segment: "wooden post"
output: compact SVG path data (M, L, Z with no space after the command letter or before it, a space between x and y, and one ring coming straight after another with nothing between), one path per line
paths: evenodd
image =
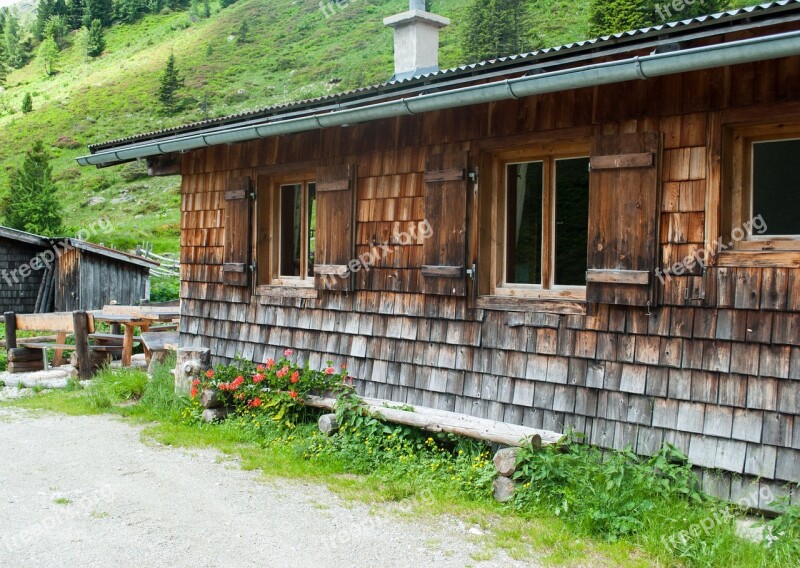
M318 421L318 425L320 432L328 436L332 435L338 431L339 426L336 414L325 414L320 417Z
M82 380L90 379L92 375L92 366L91 351L89 345L89 317L86 311L77 311L73 313L73 322L76 347L77 363L76 369L78 373L78 377Z
M193 378L208 370L211 366L211 360L210 349L206 348L179 348L177 352L177 361L174 373L175 379L175 392L179 395L188 396Z
M9 350L17 347L16 329L16 317L15 313L10 311L4 313L5 322L6 342L6 346Z

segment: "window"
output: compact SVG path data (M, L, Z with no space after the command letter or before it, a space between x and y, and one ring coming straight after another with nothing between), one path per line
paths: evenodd
M278 177L259 177L257 262L258 266L258 285L267 287L284 286L312 287L314 280L315 240L317 209L316 182L312 174L297 174Z
M279 221L279 253L278 274L280 278L292 278L305 279L313 276L314 253L315 245L314 236L316 213L315 184L310 182L281 185L279 189L280 214Z
M724 237L730 237L735 249L755 251L786 250L800 250L800 216L796 215L800 208L800 171L796 164L800 154L800 125L785 124L747 126L730 130L726 139L726 153L729 179L723 201L728 212Z
M494 293L545 298L549 296L582 298L586 281L589 185L589 157L579 155L554 153L547 155L532 155L522 160L509 159L501 154L497 156L498 181L502 183L503 197L499 204L503 212L496 217L503 220L503 253L497 268L498 276Z

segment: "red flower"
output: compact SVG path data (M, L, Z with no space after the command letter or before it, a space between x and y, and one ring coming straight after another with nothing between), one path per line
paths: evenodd
M264 365L258 365L257 368L257 372L260 373L261 373L266 369Z
M283 378L288 372L289 371L288 366L285 366L277 372L276 375L279 378Z
M295 398L297 398L298 394L296 391L292 390L290 390L289 393L290 397Z
M225 391L229 390L230 385L227 383L221 383L218 385L218 389L221 391Z
M275 363L274 359L270 358L266 361L266 367L267 369L271 369L275 364Z
M236 377L237 378L228 385L228 390L235 390L239 388L244 382L244 378L241 375Z
M197 378L193 380L191 384L193 385L191 386L198 386L200 383L201 382L199 378Z
M333 367L329 367L325 369L325 373L329 375L333 374L335 373L335 369Z
M290 382L293 384L294 384L300 381L299 380L300 375L299 371L295 371L291 376Z
M197 397L198 391L197 387L196 386L192 386L190 392L190 397L193 399Z
M262 405L262 400L257 397L250 401L249 406L254 408L259 407Z
M261 382L266 378L263 374L258 373L253 376L252 381L253 379L253 383L257 384Z
M287 357L289 357L293 355L293 350L291 349L287 349L284 351L284 355Z
M209 369L206 373L207 378L211 379L214 375L214 371L213 369Z

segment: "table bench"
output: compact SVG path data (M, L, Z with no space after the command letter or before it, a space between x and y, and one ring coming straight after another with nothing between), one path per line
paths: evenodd
M54 350L54 364L63 364L63 351L74 350L77 356L76 369L81 380L91 378L93 367L92 352L103 353L110 351L107 346L90 346L90 336L94 331L94 318L84 310L75 312L61 312L46 314L17 314L7 311L4 316L6 328L6 341L9 357L8 371L13 373L38 370L39 362L32 354L37 350L41 351L41 369L48 369L48 350ZM17 331L36 331L55 332L56 342L26 341L18 341ZM75 336L75 344L67 344L66 340L69 335Z

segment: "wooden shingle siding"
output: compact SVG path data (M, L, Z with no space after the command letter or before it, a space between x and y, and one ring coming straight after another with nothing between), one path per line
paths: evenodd
M420 267L428 264L424 241L399 246L370 270L357 273L351 292L319 291L317 297L253 296L248 288L222 285L225 180L232 176L259 177L282 165L356 164L354 245L357 256L425 219L428 186L450 182L425 181L431 156L464 151L475 160L483 148L523 144L531 136L558 137L577 128L611 136L657 131L664 140L653 265L665 270L705 244L707 225L720 214L706 208L712 187L719 182L717 143L708 131L745 105L759 104L748 112L800 101L800 88L759 84L769 76L800 68L800 58L707 71L393 119L190 152L183 156L181 263L183 310L181 344L210 347L217 363L241 354L262 361L290 347L313 365L346 362L360 393L560 431L576 428L593 444L651 454L667 441L689 454L695 464L744 475L744 481L704 473L703 486L733 500L749 492L750 476L763 476L765 485L776 491L783 481L798 481L800 430L800 268L731 266L718 262L660 282L660 308L592 303L583 313L559 314L523 310L513 303L473 306L468 295L422 294L427 284ZM481 262L469 245L469 216L463 266Z

